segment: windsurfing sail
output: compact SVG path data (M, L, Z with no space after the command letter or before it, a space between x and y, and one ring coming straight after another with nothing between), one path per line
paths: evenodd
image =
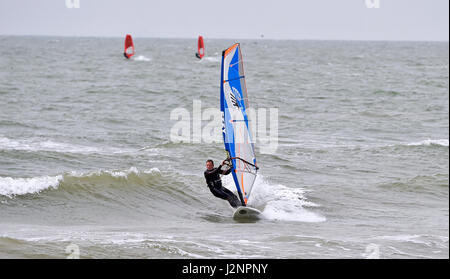
M255 181L258 169L255 156L254 144L252 139L250 126L253 125L248 115L248 110L249 106L246 87L240 43L237 43L222 52L221 89L220 101L222 116L222 129L225 147L232 164L232 174L242 205L246 206Z
M197 58L202 59L205 53L205 50L203 38L204 37L200 36L198 38L198 52L196 54Z
M135 50L132 38L130 34L127 34L125 40L124 52L124 56L129 59L131 57L135 54Z

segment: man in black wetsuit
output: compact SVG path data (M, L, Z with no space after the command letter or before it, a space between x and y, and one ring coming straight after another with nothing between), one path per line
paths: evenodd
M236 208L241 205L241 203L237 196L223 186L221 181L220 174L227 175L231 172L231 168L225 171L220 168L225 164L226 160L217 168L214 168L214 162L211 160L206 160L206 169L204 173L207 185L214 196L215 196L228 201L233 208Z

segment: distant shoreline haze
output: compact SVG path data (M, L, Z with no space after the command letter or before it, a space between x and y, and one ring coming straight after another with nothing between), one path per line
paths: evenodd
M347 42L410 42L425 43L429 42L434 43L449 43L449 40L395 40L369 39L365 40L357 39L289 39L261 38L238 38L226 37L222 38L214 37L205 37L205 39L218 40L233 40L266 41L321 41L340 42L338 41ZM125 38L126 33L122 36L119 35L115 36L96 36L82 35L78 36L68 35L51 35L41 34L37 35L33 34L0 34L0 37L36 37L63 38L97 38L102 39L107 38L116 39L121 38ZM199 37L162 37L140 36L133 36L134 39L158 39L181 40L191 40L189 39L197 40Z
M195 38L200 34L206 39L216 38L241 40L246 39L298 40L391 41L449 41L449 0L349 0L345 1L323 0L319 1L297 0L283 0L273 1L265 0L227 1L225 6L222 1L194 0L190 1L172 0L154 0L150 1L140 0L129 1L119 0L76 0L79 4L69 8L65 0L1 0L0 5L0 35L26 35L102 37L120 37L128 33L137 38Z

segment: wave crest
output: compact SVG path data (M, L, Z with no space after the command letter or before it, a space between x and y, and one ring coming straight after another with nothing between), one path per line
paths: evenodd
M0 177L0 195L10 197L39 193L45 190L57 189L62 186L65 187L76 187L80 185L89 185L106 184L112 180L132 180L132 182L139 184L143 184L149 181L153 178L161 176L160 169L154 168L140 172L136 167L131 167L130 169L123 171L118 170L108 171L101 170L96 172L86 173L72 172L55 176L45 176L25 178Z
M440 146L449 147L449 140L447 139L442 139L436 140L428 139L426 140L425 140L417 142L409 143L408 146L434 146L432 145Z
M38 193L44 190L53 188L54 189L58 188L59 185L63 178L62 174L57 176L46 176L27 178L18 178L4 177L0 177L0 195L11 197L17 195L23 195L27 194Z

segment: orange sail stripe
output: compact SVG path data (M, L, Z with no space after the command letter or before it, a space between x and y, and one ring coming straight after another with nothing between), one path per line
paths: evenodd
M227 56L229 52L230 52L236 47L240 44L238 43L235 44L226 50L225 49L225 54L223 55Z
M246 195L247 197L245 190L243 180L244 173L241 173L241 182L243 193L244 198L245 202L246 205L247 203L247 199Z

